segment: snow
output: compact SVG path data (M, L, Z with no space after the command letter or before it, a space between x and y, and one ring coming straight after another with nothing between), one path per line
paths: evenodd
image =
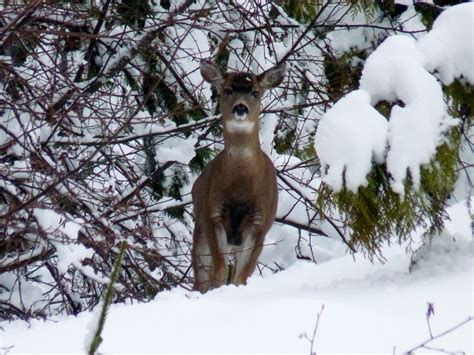
M204 32L200 30L188 29L178 26L174 26L170 31L173 37L181 41L180 45L177 49L176 53L169 53L175 62L175 66L180 70L181 77L190 83L198 83L203 81L199 69L199 58L206 58L210 56L209 42Z
M387 162L387 169L392 178L391 185L392 189L403 196L404 182L409 173L415 187L420 183L420 167L430 162L436 153L436 149L443 141L443 134L457 122L448 115L440 83L432 73L437 70L442 82L449 83L455 78L463 78L472 84L474 77L474 50L472 45L472 29L474 25L474 4L470 3L452 7L443 12L433 24L433 30L419 40L405 35L390 36L367 58L360 82L360 90L348 94L332 107L322 118L315 138L315 148L322 163L323 180L338 192L344 185L354 191L366 183L366 177L371 168L373 155L376 163ZM370 104L374 105L383 100L394 103L387 125L376 123L382 120L373 108L368 107L367 101L361 90L365 91L370 97ZM387 147L385 161L381 157L380 147Z
M42 229L49 233L59 230L73 240L76 240L79 231L81 227L80 220L72 220L66 221L65 218L54 211L49 209L45 209L35 208L34 211L34 215Z
M31 283L24 277L18 277L15 272L4 272L0 274L0 281L2 286L10 290L9 294L4 293L0 294L0 301L7 301L19 308L23 306L27 309L40 309L46 305L47 301L37 301L43 299L43 292L41 288ZM0 336L0 353L3 347L2 340L3 335ZM28 285L26 293L24 289L25 284ZM38 251L42 252L44 250L40 247ZM1 328L0 333L1 334Z
M227 286L204 294L177 289L160 293L151 303L143 304L113 305L109 312L103 335L104 340L99 350L104 354L127 353L287 353L309 354L310 344L301 334L312 335L318 312L324 304L315 339L314 349L318 354L359 353L399 354L430 338L425 315L428 302L434 305L435 313L429 321L435 336L473 315L473 240L470 235L470 220L466 216L466 204L464 202L449 209L451 220L455 229L433 239L432 247L426 250L410 274L410 258L403 245L384 249L388 261L372 264L360 256L343 255L319 264L299 260L286 270L264 278L254 275L244 287ZM75 317L54 317L48 321L36 320L28 324L21 321L1 323L0 349L10 349L9 354L53 353L83 353L99 312L97 308L95 312L85 312ZM472 354L472 321L436 341L430 345ZM424 351L423 355L437 352Z
M420 166L429 162L441 140L441 135L444 121L450 121L447 117L447 107L443 99L443 94L441 88L435 77L428 73L420 64L422 53L417 49L415 40L405 36L391 36L385 40L371 56L367 59L360 83L360 87L367 90L371 96L373 105L382 100L394 102L398 99L404 103L404 107L397 105L393 107L390 117L388 128L388 143L390 147L387 158L387 167L393 178L392 188L399 193L403 193L403 182L409 169L415 186L419 185L420 175Z
M363 90L357 90L347 95L342 99L330 110L326 114L319 124L315 142L315 147L321 162L321 169L325 174L324 181L333 187L335 191L340 191L343 187L341 176L345 175L347 189L356 191L372 168L372 158L379 162L383 161L387 137L387 120L371 106L369 94Z
M387 259L385 263L372 264L361 255L347 255L345 246L337 240L323 237L315 238L317 264L296 259L292 247L295 236L294 230L287 226L274 225L267 239L261 261L269 266L275 259L287 269L276 274L265 272L263 278L256 273L245 287L226 286L203 295L181 289L175 289L158 294L154 301L144 304L112 305L102 334L104 341L98 350L104 354L127 353L249 353L309 354L310 344L301 334L312 335L318 313L324 305L316 336L314 351L320 354L351 353L365 354L369 353L386 354L399 354L430 338L425 317L428 302L434 305L435 313L430 322L434 334L438 334L459 323L473 313L473 243L470 216L466 200L447 209L450 218L442 235L434 237L430 247L421 248L415 255L417 262L410 272L410 255L403 246L386 247L383 252ZM91 312L83 312L76 317L54 316L44 320L34 320L29 324L22 321L0 322L0 354L9 349L8 354L29 354L84 353L96 327L100 307ZM472 353L472 322L441 338L432 344L447 349ZM56 214L47 210L36 210L43 227L56 228L59 220ZM24 303L42 296L40 288L29 288L29 294L21 295ZM299 165L298 159L293 157L288 161L282 158L275 164L287 164L290 170ZM17 279L13 274L6 273L1 276L3 285L9 285L5 278ZM302 181L310 175L307 169L300 168ZM304 212L297 211L290 216L303 218ZM282 207L292 203L283 201Z
M434 23L431 31L424 37L420 41L419 45L420 49L424 55L424 66L431 72L438 71L441 79L445 84L449 84L456 78L464 77L469 83L474 85L474 34L473 30L474 22L474 3L465 3L445 9Z
M196 137L189 137L185 138L179 137L171 137L163 142L159 145L157 145L156 151L156 155L157 159L160 163L164 163L168 161L176 161L181 163L186 164L193 158L194 150L194 146L197 141ZM180 150L175 148L180 147Z
M57 235L57 241L51 238L50 243L54 246L57 256L57 268L60 274L65 275L71 265L98 282L107 283L108 279L102 278L96 275L92 267L83 265L82 261L87 258L92 258L94 253L92 249L86 247L82 244L76 243L79 231L83 222L79 219L66 221L66 217L61 215L50 209L46 209L34 208L34 215L45 233ZM65 235L67 240L62 240Z
M394 1L394 3L399 4L405 5L408 6L413 5L413 0L398 0Z

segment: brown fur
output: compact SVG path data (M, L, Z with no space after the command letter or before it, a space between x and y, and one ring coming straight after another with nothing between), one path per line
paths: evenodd
M261 98L264 91L279 84L284 77L285 65L273 68L259 76L246 73L222 73L212 63L205 61L201 63L201 72L204 78L216 87L220 96L220 106L223 120L225 147L206 167L193 185L192 193L194 206L195 228L193 237L192 264L194 271L194 289L203 292L225 284L227 280L236 285L244 284L254 270L263 247L264 239L274 220L277 207L278 196L275 169L271 161L261 149L258 135ZM238 104L244 104L248 109L248 115L245 121L246 127L253 122L252 127L241 130L232 126L235 122L233 108ZM230 254L236 256L233 275L228 275L228 258Z

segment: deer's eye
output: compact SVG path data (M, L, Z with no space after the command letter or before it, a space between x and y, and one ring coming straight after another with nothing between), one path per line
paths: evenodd
M234 92L230 89L224 89L223 91L223 95L226 97L231 96L233 93Z
M259 92L254 90L254 91L251 92L251 96L255 98L258 98L259 96Z

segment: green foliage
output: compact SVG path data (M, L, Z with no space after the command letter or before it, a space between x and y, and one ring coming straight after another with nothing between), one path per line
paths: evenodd
M320 0L285 0L283 6L287 14L291 17L302 23L310 22L315 16L317 12L321 7L323 2Z
M438 6L451 6L463 3L466 0L434 0L433 3Z
M116 7L117 12L120 16L125 24L133 27L136 26L140 28L144 28L146 18L151 15L151 8L147 0L122 0Z
M182 221L184 220L185 210L184 205L183 207L179 206L180 207L175 207L166 209L165 211L166 215L172 218Z
M364 14L364 15L368 22L376 17L379 7L387 1L377 2L379 1L359 0L349 0L348 3L351 4L351 8L350 8L352 16L355 17L360 14Z
M123 72L126 83L129 85L132 90L137 91L140 89L139 84L136 79L128 70L124 70Z
M275 149L278 154L285 154L291 151L295 141L296 137L296 127L287 125L283 127L279 127L278 131L278 135L274 139L274 143Z
M156 97L157 101L156 100L157 105L165 110L170 116L170 117L178 126L184 124L189 123L189 117L186 113L184 107L184 103L179 101L178 100L174 91L172 91L166 83L162 80L160 80L155 90Z
M312 159L316 156L316 152L314 146L314 144L310 144L304 147L303 147L297 151L297 157L304 161L304 160L308 160ZM313 142L314 140L314 135L316 133L314 133L310 135L312 136L311 137L310 141Z
M459 129L452 129L450 140L439 146L435 157L429 164L421 169L421 188L419 192L419 200L423 213L429 221L428 228L431 235L435 232L441 232L444 226L444 222L446 215L447 200L454 187L457 177L456 167L460 141Z
M416 216L411 204L409 194L402 198L391 190L386 170L382 167L375 167L367 178L368 182L367 186L360 187L356 193L346 189L336 193L328 185L323 185L317 200L318 207L323 211L328 201L331 208L335 207L343 217L346 226L351 229L352 235L349 242L353 247L363 250L371 259L375 256L381 257L380 249L385 240L390 242L389 236L397 233L401 238L406 237L408 232L414 228L416 224L415 220Z
M214 150L211 149L207 147L202 147L195 150L195 155L193 159L189 162L189 167L194 174L199 174L204 168L207 164L208 161L212 158L214 154Z
M192 120L197 121L199 121L205 118L204 113L204 112L201 107L197 107L186 110L185 114L188 116L188 121Z
M147 70L143 77L142 92L145 100L145 105L151 116L159 112L166 112L174 122L178 125L189 123L190 118L201 119L203 114L198 110L185 111L184 103L179 101L175 92L164 80L160 71L161 62L157 57L154 50L150 45L141 49L140 54L147 66Z
M380 101L373 107L386 118L389 119L391 111L395 103L384 100Z
M15 66L20 66L24 64L31 52L34 50L38 43L39 37L37 34L28 32L20 39L16 36L11 35L4 40L4 44L0 46L0 55L7 55L11 57L12 64Z
M352 232L351 245L364 251L369 258L377 257L382 258L381 248L384 243L395 242L389 238L394 235L398 237L397 242L402 242L410 239L410 234L415 228L420 226L428 229L428 235L443 230L446 214L447 201L454 187L457 177L457 168L458 154L461 140L462 124L452 128L445 138L445 142L438 147L436 154L430 163L421 168L420 186L415 187L409 176L405 183L405 194L401 196L390 189L390 178L385 165L379 166L375 165L367 178L367 185L359 188L357 192L353 192L346 189L336 193L328 185L323 185L317 200L317 205L321 210L335 208L343 217L345 224ZM472 86L465 85L458 81L444 88L451 116L471 121L474 110L474 91ZM382 100L375 108L388 118L393 104Z
M176 200L181 201L181 189L189 183L188 175L182 166L175 164L171 161L159 166L156 159L155 146L155 142L153 137L144 137L144 143L143 150L145 154L145 174L150 177L150 181L147 186L153 191L153 196L158 200L165 196L169 196Z
M188 176L185 171L182 167L178 166L179 167L174 168L172 172L173 174L170 179L169 185L167 188L167 195L173 198L177 201L182 201L182 197L181 189L189 183ZM167 215L171 217L179 220L184 221L185 210L184 206L170 208L165 211Z
M101 11L100 7L96 6L93 4L92 3L89 9L88 7L88 15L93 18L96 19L100 18L101 12Z
M367 55L364 51L349 51L339 57L335 57L327 53L324 56L324 71L326 78L326 89L330 99L334 102L338 100L348 92L357 88L358 88L359 82L363 68L361 64L366 59Z
M155 197L159 200L164 194L164 188L163 184L164 180L164 174L162 170L157 170L157 166L155 146L155 141L153 137L145 137L143 140L143 151L145 155L145 164L144 168L146 176L151 176L151 181L149 184L149 186L152 190Z
M101 66L96 62L95 58L99 58L100 56L98 50L98 49L95 45L92 50L92 54L89 63L87 75L87 78L90 79L97 77L100 73L101 69Z
M382 258L381 249L384 243L393 243L392 236L397 236L399 243L409 240L411 232L418 226L428 228L430 232L441 231L444 225L446 202L454 187L457 175L456 170L457 157L460 141L459 128L452 129L445 142L438 147L436 155L432 161L421 169L420 186L416 187L408 176L405 185L405 194L401 196L393 191L390 186L390 178L385 165L374 165L372 171L367 177L367 185L360 187L356 193L345 188L339 192L335 192L328 186L323 184L317 200L317 206L322 211L336 209L341 215L345 224L352 232L352 237L349 243L354 247L361 250L371 259L375 257Z
M313 20L321 9L324 3L322 0L285 0L283 3L283 7L286 13L291 17L301 23L307 23ZM368 20L374 19L377 13L379 4L377 2L365 0L350 0L346 2L348 7L350 5L350 10L353 17L363 13Z
M436 19L441 13L444 10L432 4L419 2L414 4L415 11L421 14L423 24L426 26L428 30L431 30L433 24Z
M463 125L471 125L474 118L474 86L462 83L460 80L456 80L451 84L443 89L446 95L449 108L449 112L451 116L461 119Z
M171 177L171 181L170 185L168 189L168 195L173 198L180 201L182 200L181 195L181 189L190 182L186 173L182 168L178 166L174 169L173 170L173 176Z
M170 5L170 0L160 0L160 4L163 8L168 10L170 8L171 4Z

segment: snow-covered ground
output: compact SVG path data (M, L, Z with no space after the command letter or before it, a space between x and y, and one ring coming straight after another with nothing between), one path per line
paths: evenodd
M317 319L323 305L313 347L318 354L351 353L401 354L429 339L430 335L426 317L428 302L433 304L435 314L430 317L431 330L434 337L473 315L473 241L471 233L471 219L463 202L450 208L451 219L444 234L434 240L430 249L424 252L415 268L409 273L410 257L404 247L394 246L385 248L386 263L372 263L360 256L344 255L320 264L299 261L286 270L264 278L255 275L245 287L226 286L203 295L178 289L159 294L154 301L147 304L115 305L111 307L103 334L104 340L99 351L106 354L127 353L310 353L311 344L304 334L311 338ZM45 321L0 323L0 353L16 354L21 353L84 353L89 331L95 327L96 313L83 313L76 317L58 317ZM428 344L430 347L473 354L473 321ZM434 350L424 349L415 354L440 354Z

